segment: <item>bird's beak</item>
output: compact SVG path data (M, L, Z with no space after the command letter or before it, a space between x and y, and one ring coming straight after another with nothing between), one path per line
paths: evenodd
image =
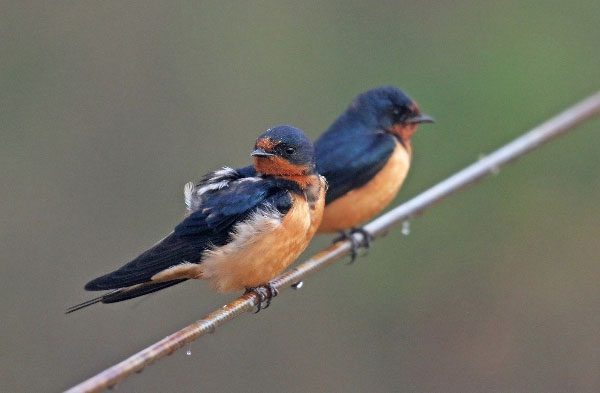
M425 123L435 123L434 119L430 116L426 114L419 114L407 120L406 123L414 124Z
M256 148L251 154L251 156L256 157L270 157L275 155L276 154L269 153L264 150L261 148Z

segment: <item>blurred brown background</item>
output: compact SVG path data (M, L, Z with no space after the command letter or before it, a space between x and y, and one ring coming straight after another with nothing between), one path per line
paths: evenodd
M6 392L61 391L206 314L234 296L212 294L204 282L190 282L139 301L96 307L66 316L64 308L91 297L81 289L86 281L127 261L169 231L183 215L182 184L224 164L245 165L255 137L268 126L283 122L294 124L316 138L359 92L388 83L403 88L438 120L416 134L414 167L397 202L405 200L600 87L600 3L596 0L577 1L427 2L185 2L150 1L2 2L0 21L0 251L1 255L0 390ZM118 386L119 391L328 392L402 391L431 392L600 392L600 176L600 121L596 120L465 192L452 196L413 222L409 237L394 231L351 268L339 264L306 281L302 291L285 291L266 312L238 319L192 345L192 357L180 351ZM314 248L331 241L319 237Z

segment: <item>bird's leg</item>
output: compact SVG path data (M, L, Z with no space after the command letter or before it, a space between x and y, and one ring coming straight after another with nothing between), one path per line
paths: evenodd
M353 228L349 231L352 236L354 233L358 233L362 234L363 237L361 246L366 249L369 249L371 245L371 241L373 240L373 236L367 231L363 228L361 227L357 227L359 228Z
M257 313L262 310L260 309L265 309L269 307L272 299L277 296L279 291L269 282L265 285L261 286L246 288L246 293L255 293L258 298L257 306L257 310L254 312ZM265 306L263 307L263 302L266 302Z
M269 294L266 300L266 301L265 309L269 307L273 298L277 296L279 292L272 284L271 282L270 282L265 285L265 288L267 288Z
M352 264L355 260L358 255L358 250L361 248L369 249L372 239L372 235L361 227L356 228L352 228L348 231L340 231L340 235L334 239L334 243L339 241L348 240L351 242L351 261L347 264ZM355 233L361 233L364 238L360 242L355 239L353 235Z
M343 230L339 232L339 236L335 238L334 237L333 243L334 243L347 240L351 242L351 252L350 256L351 256L350 262L347 263L350 264L354 263L354 262L357 257L358 253L358 249L360 248L360 244L355 240L350 231L345 231Z
M256 305L257 309L254 313L258 313L262 308L262 303L266 300L267 294L267 289L264 287L259 286L257 287L252 287L246 288L245 294L246 293L253 293L257 295L258 299L258 301Z

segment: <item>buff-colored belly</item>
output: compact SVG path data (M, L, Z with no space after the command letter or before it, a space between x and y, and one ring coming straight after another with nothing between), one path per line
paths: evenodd
M402 145L398 144L385 166L365 185L348 193L329 204L325 208L321 225L317 232L333 232L347 229L358 226L381 212L394 199L407 175L410 165L410 155Z
M294 261L308 245L310 239L307 235L311 225L310 210L306 200L294 194L294 201L292 209L284 216L283 220L258 218L242 230L250 233L242 233L238 232L240 236L224 246L206 253L201 264L197 265L198 273L197 277L209 280L214 289L220 292L234 291L265 284L281 272Z

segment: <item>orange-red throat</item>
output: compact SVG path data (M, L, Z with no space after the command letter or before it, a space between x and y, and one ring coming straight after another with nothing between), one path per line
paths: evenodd
M276 156L269 157L254 157L254 165L257 171L262 174L279 177L289 180L291 180L298 184L303 189L307 189L316 181L318 181L318 176L311 172L307 165L299 165L291 163L283 158Z
M416 131L418 124L414 123L396 123L391 128L390 132L395 135L403 142L410 143L410 140Z
M418 125L422 123L433 123L434 119L430 116L425 114L420 113L416 104L413 104L413 109L414 113L408 118L398 123L394 123L388 131L396 136L409 151L410 154L411 146L410 142L412 137L416 131Z
M302 165L294 164L281 157L273 155L268 157L258 156L260 157L254 156L254 165L257 171L263 174L268 175L285 177L294 176L302 176L311 175L309 165Z

